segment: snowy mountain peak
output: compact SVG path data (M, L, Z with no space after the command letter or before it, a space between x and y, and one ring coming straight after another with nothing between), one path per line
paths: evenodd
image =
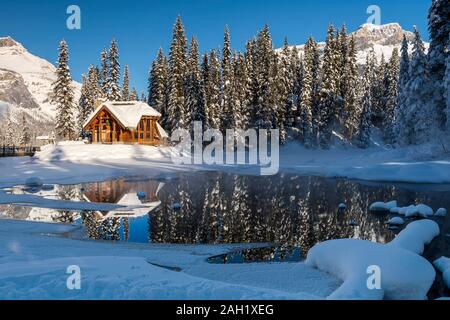
M404 34L409 41L413 40L414 34L411 32L403 30L401 26L397 23L389 23L391 24L380 25L368 24L364 24L356 31L351 34L354 37L357 50L365 50L374 47L375 45L386 46L397 46L401 44Z
M0 47L22 47L23 49L23 46L19 43L10 37L8 36L6 37L0 37Z
M8 36L4 37L0 37L0 117L8 111L17 112L27 112L31 118L52 121L55 115L55 111L54 106L50 103L50 99L52 92L52 85L56 78L56 69L54 65L46 60L32 54L19 42ZM79 83L73 82L76 100L79 97L81 85Z

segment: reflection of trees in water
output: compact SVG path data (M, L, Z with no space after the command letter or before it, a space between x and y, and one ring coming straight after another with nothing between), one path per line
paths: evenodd
M79 190L80 189L76 186L67 185L69 186L59 186L56 191L57 196L59 200L74 201L81 200L81 196ZM58 210L58 215L52 217L54 222L70 224L74 223L76 219L76 213L72 211L62 210Z
M372 188L352 182L311 177L294 177L287 175L268 177L235 176L217 173L206 175L192 175L180 180L180 184L165 187L160 195L163 205L150 215L149 229L150 241L160 243L252 243L267 242L274 243L287 247L301 247L304 252L318 242L339 238L355 237L370 240L389 241L393 235L385 228L384 221L367 212L370 203L377 200L394 198L396 190L392 188ZM348 209L344 211L338 211L338 204L345 201ZM181 203L181 210L173 210L172 203ZM355 220L359 226L355 228L347 224L351 220Z
M120 234L121 218L116 217L103 219L102 215L98 212L90 211L86 211L81 214L82 222L86 229L87 234L89 238L97 240L111 240L116 241L120 240Z

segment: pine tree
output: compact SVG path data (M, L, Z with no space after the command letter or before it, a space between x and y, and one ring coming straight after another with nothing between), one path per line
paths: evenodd
M447 122L446 125L447 130L450 131L450 36L449 34L449 39L447 43L447 47L446 50L447 54L446 65L446 70L444 80L444 93L446 100L446 110L445 110Z
M168 122L167 113L167 107L168 97L167 93L169 68L167 59L164 54L163 50L159 48L156 60L152 63L152 67L150 73L149 79L148 94L148 99L149 105L153 106L160 112L162 116L160 121L162 126L165 128Z
M236 128L243 129L245 130L249 128L251 114L250 113L249 99L251 82L249 77L246 63L245 58L240 52L234 60L234 77L233 90L234 96L233 103L235 107L234 117L234 121Z
M53 92L52 103L54 103L56 107L56 123L55 130L58 138L61 139L70 140L75 138L75 126L73 118L74 98L74 94L72 86L72 80L68 64L69 56L68 48L66 42L62 40L59 47L59 55L56 73L57 80L53 84Z
M108 100L113 101L121 101L120 83L119 85L120 77L120 70L119 55L116 41L113 38L108 54L108 69L107 90L108 88L107 96Z
M100 81L101 95L102 98L107 98L108 94L108 75L109 65L108 56L108 52L105 48L101 54L101 67L99 81Z
M302 133L302 141L306 147L311 147L315 144L313 140L313 106L314 98L313 85L314 81L313 77L315 65L315 43L313 39L309 38L304 48L303 71L303 77L301 94L300 101L300 129Z
M220 88L219 90L220 82L220 64L215 50L212 50L209 57L209 65L208 63L209 74L205 74L204 77L207 76L207 85L205 88L207 97L206 110L205 114L207 127L215 129L220 129ZM203 64L203 73L205 73L205 64Z
M14 122L12 116L10 112L9 111L6 117L5 144L8 146L14 146L16 141L15 140L15 132L14 128L15 128Z
M20 143L19 141L20 146L26 146L30 144L31 140L31 136L29 127L27 122L25 112L22 116L22 130L20 138Z
M133 88L130 95L130 101L138 101L138 95L137 91L135 87L133 87Z
M256 71L257 89L258 97L256 113L255 125L257 128L268 129L273 128L276 123L276 111L272 103L275 92L273 92L274 85L273 84L275 80L273 70L276 66L274 64L275 59L273 58L274 52L269 27L266 25L258 35L257 42Z
M425 53L425 48L418 30L415 28L414 32L415 36L413 44L413 51L411 61L409 68L409 80L407 84L408 95L407 100L408 111L407 116L407 121L413 130L412 134L409 138L409 143L416 144L420 144L426 142L430 139L437 120L435 105L429 102L430 100L430 92L427 87L428 81L427 57Z
M407 122L407 113L408 109L407 100L408 94L407 85L409 78L409 71L410 59L408 51L408 42L405 35L402 42L401 52L400 67L398 85L398 92L397 103L395 111L395 120L394 131L397 138L396 139L397 142L402 145L410 143L408 137L412 135L412 130L411 126Z
M234 108L232 103L233 87L233 81L232 56L230 44L230 35L228 27L225 27L224 36L224 41L222 53L221 68L221 86L220 90L221 100L222 113L221 122L221 129L223 132L227 129L231 129L235 127L234 120Z
M449 54L448 51L447 43L450 32L450 6L448 0L433 0L428 14L429 26L429 32L431 40L428 53L429 69L429 88L431 92L428 93L430 100L428 101L434 108L438 118L440 128L444 128L446 121L450 121L446 117L445 110L448 105L445 100L445 94L443 85L444 81L446 60Z
M355 41L353 37L351 37L348 50L348 59L344 71L341 87L343 87L342 91L344 102L342 118L343 133L345 138L349 141L353 141L353 136L356 131L358 124L358 95L357 91L359 74L357 62L357 54L355 46Z
M198 45L197 41L194 36L191 41L189 53L188 64L187 68L186 93L186 98L187 110L190 117L188 120L188 128L193 128L192 122L197 121L203 122L205 119L205 98L204 89L201 85L201 73L199 67L199 58Z
M319 100L320 107L319 134L320 146L324 149L328 149L331 142L333 124L338 106L337 96L338 92L338 88L336 85L336 80L338 77L336 64L337 60L336 57L336 41L334 37L334 29L332 25L329 25L324 54L322 87L320 93L320 102Z
M77 127L78 131L82 132L84 123L88 116L88 112L87 110L89 102L89 95L88 88L89 84L88 82L88 78L85 74L82 77L82 84L80 97L78 103L78 108Z
M128 65L126 65L124 71L124 77L122 91L122 97L121 97L123 101L128 101L130 97L129 80L129 72Z
M291 102L290 109L286 110L286 127L294 127L298 115L298 111L300 108L300 104L302 91L303 71L303 67L299 52L296 46L294 46L291 51L289 66L291 71L289 72L292 77L292 85L290 94L291 96Z
M169 66L170 70L169 75L168 102L168 106L167 110L168 116L167 130L171 131L180 128L187 128L188 119L188 114L186 109L185 85L187 70L187 61L186 57L187 45L187 41L183 25L180 17L178 15L173 31L173 38L170 49L169 60Z
M372 80L372 86L371 90L372 100L372 120L375 126L382 127L382 122L384 118L385 107L384 104L385 84L386 64L384 53L382 55L381 60L378 66L376 66L376 59L374 56L374 53L370 54L374 57L375 64L374 76Z
M373 86L372 82L373 76L372 78L374 64L369 61L371 60L370 56L367 56L366 61L366 65L363 84L364 88L364 96L362 102L362 108L360 116L358 128L357 139L356 143L359 147L364 149L369 147L370 143L370 135L372 123L372 102L373 100L371 96Z
M384 139L385 143L392 144L395 142L394 128L395 110L397 102L398 94L398 90L399 72L400 66L399 53L397 48L394 48L391 58L386 69L385 78L385 85L384 87L385 91L384 98L385 104L384 102L385 109L383 121L383 129Z

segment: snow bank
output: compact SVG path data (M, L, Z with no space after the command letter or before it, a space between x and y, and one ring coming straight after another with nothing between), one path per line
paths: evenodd
M419 220L411 223L392 241L387 245L396 246L417 254L423 254L425 245L427 245L436 237L440 234L440 230L438 224L431 220Z
M449 288L450 290L450 258L444 257L442 257L438 259L433 263L436 268L440 271L442 272L443 276L444 283L446 284L447 288Z
M423 251L424 244L428 243L440 232L436 222L424 220L412 223L410 227L401 232L397 239L386 245L366 241L350 239L334 240L318 244L309 251L306 262L309 265L336 276L345 283L330 295L327 299L425 299L428 291L433 283L435 276L435 271L431 264L417 253ZM367 269L374 265L381 271L381 288L372 290L368 288L368 280L371 274Z

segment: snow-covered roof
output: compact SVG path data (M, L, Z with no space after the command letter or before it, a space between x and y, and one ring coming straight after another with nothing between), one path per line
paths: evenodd
M148 105L147 103L138 101L124 101L112 102L108 101L102 103L89 117L86 121L83 126L86 127L102 108L106 108L125 128L133 129L137 128L138 125L143 116L161 117L161 114L153 108Z

